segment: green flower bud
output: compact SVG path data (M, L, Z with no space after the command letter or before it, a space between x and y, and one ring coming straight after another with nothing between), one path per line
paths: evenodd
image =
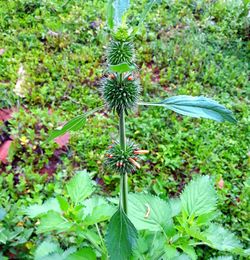
M111 65L116 65L122 63L126 63L130 65L132 65L134 62L134 50L133 45L130 41L126 41L112 40L108 48L107 59L108 57L108 63Z

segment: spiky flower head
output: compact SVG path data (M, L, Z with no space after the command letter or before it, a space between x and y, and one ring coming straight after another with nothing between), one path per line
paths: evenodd
M133 78L132 74L129 74L124 77L120 75L114 74L110 74L108 78L104 79L101 90L102 92L103 97L109 109L114 111L120 114L123 109L127 115L128 111L136 107L139 98L140 92L140 87L138 81Z
M107 57L109 65L115 65L123 63L126 63L130 65L134 64L134 50L132 42L128 40L119 40L114 38L110 43L110 44L108 47Z
M136 168L140 168L138 161L140 159L141 154L147 153L149 151L143 150L139 150L137 145L136 145L132 142L128 140L126 144L126 150L124 151L121 147L119 142L117 141L112 144L109 148L106 155L105 165L110 168L110 169L119 173L122 174L134 172ZM144 153L139 153L142 151Z

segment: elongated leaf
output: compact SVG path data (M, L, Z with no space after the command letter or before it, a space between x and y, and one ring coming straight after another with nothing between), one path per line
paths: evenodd
M4 218L6 214L6 211L2 208L0 208L0 220L1 222Z
M137 232L133 224L132 223L123 211L122 209L118 209L117 211L112 217L108 226L108 229L106 239L106 243L108 251L110 258L110 260L125 260L129 259L132 254L132 252L136 245L137 241Z
M68 122L61 128L57 130L52 131L50 135L47 140L47 142L48 142L58 137L63 135L67 132L73 131L77 131L83 127L85 123L86 118L90 115L102 109L104 107L102 106L85 113L85 114L78 116L72 119Z
M115 26L117 26L117 27L122 23L122 19L125 13L129 7L130 3L130 1L128 0L114 0L113 6L114 6L115 13L114 16Z
M171 209L169 203L157 197L151 195L141 194L129 194L128 199L128 209L129 207L128 215L131 220L134 224L137 229L140 230L161 231L167 227L172 227L172 214Z
M240 242L235 236L233 233L226 229L221 226L221 225L213 223L214 224L210 224L209 228L203 232L202 231L202 236L204 236L205 240L205 242L209 241L209 245L214 248L223 251L228 251L232 252L243 249L242 248L242 246Z
M167 99L163 101L156 103L146 103L142 102L138 105L159 106L164 107L171 110L183 115L199 118L206 118L221 122L227 121L232 123L236 123L236 120L233 115L232 112L212 99L201 96L197 97L188 96L184 95L174 96Z
M145 5L147 6L145 6L140 18L138 26L134 29L134 32L135 34L143 23L147 15L150 11L152 7L156 2L158 0L151 0Z
M112 29L113 29L114 25L114 16L115 12L113 4L114 2L114 0L109 0L107 6L107 23L109 28Z
M188 216L192 216L194 217L199 216L212 212L216 210L217 200L217 196L215 191L208 176L201 176L196 179L191 181L185 188L183 192L180 197L181 201L181 208Z
M94 190L93 184L87 172L85 171L80 171L82 172L78 172L67 184L66 187L69 195L71 199L74 204L82 203L84 200L86 198L92 194Z
M122 64L114 65L110 65L110 69L112 72L116 72L123 73L135 70L135 66L127 64L128 63L120 63Z
M67 231L72 227L72 223L68 222L68 220L63 217L60 213L53 211L49 211L47 214L42 216L40 225L38 226L37 233L41 233L53 231L59 232L63 232Z
M60 213L61 211L60 206L57 200L58 199L53 198L48 200L41 205L36 204L34 205L29 206L25 211L26 215L27 215L31 218L34 218L42 214L44 214L48 212L49 210L53 210Z

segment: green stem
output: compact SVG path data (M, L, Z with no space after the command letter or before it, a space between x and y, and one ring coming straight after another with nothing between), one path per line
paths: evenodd
M127 214L127 200L128 188L127 177L127 173L121 175L120 186L120 204L126 214ZM122 150L126 151L126 141L125 122L125 115L124 110L122 110L119 116L119 129L120 143Z

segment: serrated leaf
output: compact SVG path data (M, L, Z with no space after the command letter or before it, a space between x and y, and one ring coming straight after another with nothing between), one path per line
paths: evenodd
M47 142L48 142L58 137L63 135L68 132L73 131L77 131L82 128L85 123L86 118L90 115L102 109L104 107L102 106L87 112L74 118L67 122L64 126L57 130L52 131L50 135L47 140Z
M206 118L221 122L227 121L232 123L236 123L236 120L231 111L227 109L212 99L201 96L197 97L182 95L178 96L174 96L167 99L163 101L155 103L146 103L142 102L137 104L141 105L156 106L164 107L171 110L183 115L199 118Z
M185 188L183 192L180 197L181 201L181 209L189 216L197 217L198 216L212 212L216 210L217 202L217 196L214 188L213 187L209 178L209 176L201 176L196 179L191 181Z
M213 220L217 218L220 214L218 211L214 211L212 212L208 212L210 213L203 214L198 217L196 221L196 224L199 226L205 225L209 223Z
M119 63L121 64L114 65L110 65L109 67L112 72L124 73L127 72L135 70L137 68L133 65L130 65L126 63Z
M87 172L83 171L82 172L78 172L66 185L67 191L73 203L76 204L82 203L84 200L85 199L93 193L94 189L92 182Z
M70 255L66 258L64 259L67 260L96 260L96 256L93 250L94 249L88 248L82 248Z
M223 251L227 251L232 252L241 251L242 247L241 243L240 242L233 233L221 226L221 225L213 223L214 224L210 224L209 228L203 232L202 231L202 235L205 239L205 242L208 241L209 245L214 248Z
M59 245L56 243L48 241L44 241L38 246L35 252L34 260L41 260L45 258L47 256L54 253L61 253L62 251Z
M133 224L132 223L123 211L122 209L118 209L117 211L112 217L108 226L108 229L106 237L106 243L108 251L110 258L110 260L125 260L129 259L132 254L132 252L136 245L137 241L137 232Z
M193 247L194 246L191 246L187 244L181 244L183 245L178 245L179 248L183 250L183 252L185 252L192 260L196 260L198 257Z
M62 232L69 231L70 229L73 225L72 223L68 222L68 220L63 217L60 213L53 211L49 211L47 214L42 216L40 221L40 225L38 226L37 233L42 233L54 231L58 232Z
M151 195L143 194L129 194L128 199L128 215L130 219L138 230L163 231L161 230L172 226L172 219L171 215L172 215L171 209L169 203L157 197Z
M48 200L41 205L36 204L34 205L29 206L25 211L25 214L29 216L30 218L34 218L42 214L44 214L48 212L49 210L53 210L60 213L61 211L60 206L57 200L58 199L53 198Z
M181 211L181 200L178 198L173 198L169 199L169 203L171 210L171 214L172 212L171 216L174 217L178 215Z
M114 213L116 209L117 208L107 202L103 197L97 196L99 197L96 196L85 201L84 204L85 207L83 211L84 211L84 216L83 221L85 225L92 225L101 222L105 221L111 218L111 217Z

